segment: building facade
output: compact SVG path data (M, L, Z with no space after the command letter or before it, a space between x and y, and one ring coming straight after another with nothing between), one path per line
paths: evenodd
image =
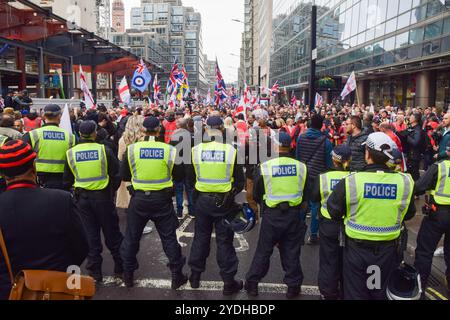
M143 0L141 7L131 8L131 28L135 37L140 37L135 32L143 34L139 41L140 43L138 47L131 47L131 50L137 50L143 54L154 54L154 62L162 67L168 75L175 59L181 64L185 66L188 76L191 90L197 88L201 94L207 93L208 87L206 77L203 51L201 13L196 12L192 7L183 7L180 0L171 1ZM115 37L127 38L125 34L116 34L113 34L113 42L115 42ZM167 77L163 80L167 83ZM151 61L152 57L148 56Z
M450 105L450 2L445 0L318 0L317 45L318 52L317 65L318 91L323 93L328 100L338 96L343 84L352 71L356 73L360 103L381 105L422 106L435 106L446 108ZM311 2L299 0L274 0L273 11L273 27L270 82L279 81L280 85L298 91L307 91L309 77ZM330 79L327 85L321 80Z
M53 13L65 19L70 22L75 22L78 26L87 30L91 32L97 33L97 19L96 15L97 5L96 6L97 1L89 0L32 0L30 1L44 8L51 9Z
M121 33L125 32L125 8L122 0L114 0L112 4L112 31L116 32Z

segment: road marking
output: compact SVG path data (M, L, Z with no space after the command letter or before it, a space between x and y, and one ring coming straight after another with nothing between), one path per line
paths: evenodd
M428 292L429 291L439 298L440 298L440 300L448 301L448 299L443 295L434 289L432 288L427 288Z
M135 281L135 288L156 289L160 289L171 290L171 280L161 279L139 279ZM190 287L189 283L179 289L181 291L223 291L223 282L217 281L200 281L201 285L199 289L194 289ZM282 284L266 283L259 283L259 290L261 293L286 294L287 286ZM122 280L116 277L104 277L103 286L108 287L125 287L125 286ZM302 295L311 296L320 296L320 292L317 286L302 286Z
M426 297L430 300L435 300L433 301L438 300L432 296L432 295L427 292L425 292Z
M187 247L187 243L181 241L180 239L183 238L194 238L194 233L192 232L185 232L186 229L193 220L191 217L187 217L181 225L177 230L176 233L178 242L179 242L181 247ZM246 239L245 239L243 235L241 235L235 234L235 238L239 243L239 247L235 248L236 252L244 252L249 250L249 245ZM216 236L214 232L212 234L212 238L213 238L217 237Z

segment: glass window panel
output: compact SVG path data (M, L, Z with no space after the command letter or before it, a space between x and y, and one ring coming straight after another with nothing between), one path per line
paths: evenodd
M397 18L394 18L386 23L386 34L393 32L395 32L397 29Z
M382 41L377 43L376 42L373 46L373 50L375 56L376 55L384 52L385 51L383 47L383 43Z
M433 38L441 35L442 31L442 20L428 25L425 28L425 36L424 38L425 40Z
M357 46L357 36L355 36L351 38L350 41L350 46L353 47Z
M424 42L423 50L423 54L424 56L437 54L440 53L440 44L441 40L440 39L433 41L425 43Z
M365 38L366 36L365 32L361 33L357 36L358 41L357 39L357 44L359 45L364 43L365 42Z
M396 36L396 43L395 47L398 48L400 48L408 45L409 44L408 39L409 41L409 32L405 32L405 33L400 34Z
M410 18L411 14L412 13L408 12L404 14L399 16L398 19L398 23L397 30L404 28L410 25Z
M399 4L400 0L389 0L387 13L386 20L388 20L398 15Z
M450 17L446 18L444 21L443 34L447 34L450 33Z
M422 56L422 45L416 45L408 48L408 59L413 59L418 58Z
M366 41L370 41L374 39L375 37L375 29L373 28L369 30L366 33Z
M399 14L401 14L411 9L412 7L412 0L401 0L400 3L399 10Z
M425 5L418 7L412 10L411 19L411 24L413 24L421 21L425 19L426 19L426 14L427 6L425 3Z
M376 27L376 38L383 36L385 34L385 30L386 24L384 23Z
M360 10L359 26L358 31L359 32L365 31L367 22L368 6L368 0L362 0Z
M394 53L390 52L384 54L384 64L393 64L395 61Z
M437 15L441 13L445 10L445 8L442 3L444 1L435 0L433 0L428 3L426 16L429 18Z
M351 34L352 36L356 34L357 34L359 24L359 11L360 5L358 4L352 8L352 27Z
M386 19L386 15L388 4L388 0L379 0L377 6L378 4L377 16L380 20L378 21L385 21Z
M442 39L442 45L441 49L443 53L446 52L450 51L450 36L448 37L446 37Z
M424 29L422 26L421 28L417 28L410 31L410 44L417 44L422 42L424 37Z
M385 40L384 41L384 50L386 51L390 51L394 49L395 47L395 37L390 37L392 38L389 38Z

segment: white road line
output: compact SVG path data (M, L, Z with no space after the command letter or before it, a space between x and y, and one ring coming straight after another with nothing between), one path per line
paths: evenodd
M160 289L171 290L171 280L161 279L139 279L135 281L135 288L155 289ZM223 282L217 281L201 281L201 287L198 289L194 289L190 287L189 283L177 290L186 291L223 291ZM259 283L259 290L261 293L284 294L288 287L282 284L266 283ZM106 287L126 287L121 280L115 277L104 277L104 281L103 285ZM311 296L321 296L318 287L314 286L302 286L302 295Z

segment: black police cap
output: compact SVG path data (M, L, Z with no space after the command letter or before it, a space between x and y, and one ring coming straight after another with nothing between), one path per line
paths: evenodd
M145 128L149 131L153 131L159 127L160 125L160 121L156 117L150 116L145 119L143 124L144 128Z
M97 126L95 122L91 120L87 120L82 122L79 127L79 133L83 136L89 136L93 134L97 130Z
M60 115L62 111L60 106L59 106L55 104L50 104L44 107L44 113L45 115L54 116Z

